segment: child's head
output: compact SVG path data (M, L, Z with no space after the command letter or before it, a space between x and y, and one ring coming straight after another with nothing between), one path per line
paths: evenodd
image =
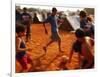
M77 40L82 41L85 36L84 31L81 29L77 29L75 33L75 35L77 38Z
M34 13L34 17L38 16L37 15L37 13Z
M79 15L81 18L85 18L87 15L87 13L86 12L82 10L82 12L81 10Z
M26 33L25 28L24 26L20 25L18 26L16 26L16 31L17 35L21 37L24 36L25 36Z
M52 9L52 14L55 15L57 14L57 10L54 6Z
M27 8L25 6L23 9L24 12L27 12Z

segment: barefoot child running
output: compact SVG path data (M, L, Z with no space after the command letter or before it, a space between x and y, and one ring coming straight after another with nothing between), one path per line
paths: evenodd
M84 31L81 29L77 29L75 33L75 35L77 39L73 44L71 52L70 51L69 62L70 62L72 58L73 53L78 53L79 63L79 68L86 68L84 69L88 68L92 68L94 65L94 57L93 52L94 40L89 37L85 37Z
M28 69L28 63L30 63L33 68L33 64L31 58L28 56L26 51L28 51L33 50L31 48L27 48L25 42L23 38L26 34L25 32L25 28L22 26L17 26L16 29L16 35L17 33L16 40L16 59L20 64L22 66L22 70L19 72L24 72L25 70L28 71L30 71L26 69Z
M47 34L47 29L46 31L45 23L49 22L51 26L51 38L49 42L47 43L45 47L42 48L46 51L48 46L54 42L57 41L58 43L60 53L61 51L62 53L61 46L61 39L59 35L58 30L57 19L56 15L57 13L57 9L56 8L52 8L52 14L49 16L48 17L43 23L43 25L45 29L45 33Z

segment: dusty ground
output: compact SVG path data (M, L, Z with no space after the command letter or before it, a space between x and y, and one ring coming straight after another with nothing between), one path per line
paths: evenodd
M61 70L61 68L59 69L59 64L61 60L61 57L64 55L68 57L69 57L70 49L71 51L72 42L75 41L76 37L75 39L74 33L70 33L62 31L60 31L60 34L62 42L61 44L62 50L65 52L61 53L59 52L58 49L57 43L54 43L49 46L47 50L46 55L43 49L43 45L44 47L47 42L50 36L50 27L48 23L46 28L48 29L49 34L47 35L45 34L44 29L42 25L43 24L33 24L31 27L31 32L32 34L31 38L32 36L31 42L30 40L27 44L28 47L32 47L32 51L28 52L31 56L33 60L34 63L36 64L35 69L39 70L40 71L51 71L56 70ZM67 60L65 66L68 70L73 69L79 68L78 67L78 62L77 55L75 52L74 55L73 55L71 63L67 63ZM19 63L17 61L16 64L16 72L19 72L21 69L21 67ZM43 57L40 57L41 56Z

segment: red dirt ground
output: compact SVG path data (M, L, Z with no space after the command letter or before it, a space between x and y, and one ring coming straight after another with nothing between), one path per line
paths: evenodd
M31 35L32 33L31 38L32 38L31 41L30 40L27 44L27 46L32 48L32 51L29 52L28 50L28 52L31 56L33 60L37 66L36 69L42 69L44 71L51 71L58 70L58 66L60 62L62 54L63 55L65 55L69 57L69 55L71 48L72 44L75 40L76 39L74 35L75 34L71 32L67 33L69 32L60 31L59 34L60 32L61 42L61 47L64 52L65 53L61 53L58 51L58 47L56 42L50 45L47 49L47 50L46 54L45 53L43 49L43 45L44 47L49 39L50 35L50 27L48 23L46 27L48 30L49 34L47 35L45 34L44 29L42 24L32 24L31 29ZM66 63L66 66L68 70L75 69L79 67L78 64L78 58L76 53L73 54L75 55L73 55L71 63ZM18 72L21 70L21 66L17 61L16 63L16 72ZM44 54L46 55L42 56L40 59L36 59L42 55Z

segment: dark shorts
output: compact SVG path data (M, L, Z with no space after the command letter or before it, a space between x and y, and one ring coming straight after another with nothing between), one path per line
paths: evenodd
M53 32L51 35L51 39L54 41L56 41L60 40L60 37L58 33L57 32Z
M31 23L28 21L22 21L22 24L25 26L29 25Z
M26 36L30 36L30 31L31 33L30 29L30 25L32 25L28 22L23 22L24 25L26 29Z
M94 60L91 62L93 63L89 64L91 65L85 68L83 67L89 62L85 59L83 62L82 67L82 69L89 69L94 67Z
M31 58L27 55L24 55L21 59L17 59L17 60L21 65L23 69L27 69L27 67L28 69L27 64L32 62Z
M81 42L80 42L76 40L73 44L72 47L73 51L74 49L76 53L77 52L80 54L82 54L81 49L82 48L81 45L82 45Z

